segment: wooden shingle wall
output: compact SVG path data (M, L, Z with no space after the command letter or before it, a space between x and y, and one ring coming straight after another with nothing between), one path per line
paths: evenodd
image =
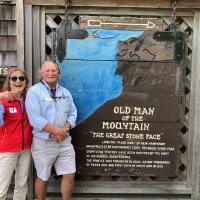
M16 18L15 5L4 4L0 4L0 66L16 66L17 64L17 45L16 26Z
M0 2L0 66L2 67L19 66L23 68L24 68L24 33L23 4L23 0L19 0L15 2Z
M199 37L200 33L200 1L196 0L179 0L177 3L177 20L180 24L179 30L188 34L188 63L186 67L186 75L184 79L185 89L185 111L182 128L180 132L181 138L181 144L179 148L180 157L179 160L179 168L177 177L164 179L156 177L104 177L100 176L92 177L77 177L74 190L73 199L105 200L110 199L120 200L125 199L174 199L178 200L189 199L197 200L200 199L199 192L199 161L200 151L199 147L200 123L200 107L199 103L200 95L199 87L200 83L200 77L199 73L200 65L200 41ZM63 17L64 9L64 0L24 0L24 25L22 29L17 29L17 25L15 4L6 5L6 18L0 11L0 27L5 27L0 29L0 65L17 65L17 51L21 45L23 56L18 60L25 60L25 67L32 82L35 83L39 80L37 73L42 62L47 58L51 57L52 47L52 37L51 30L58 25ZM131 0L118 1L110 0L103 1L93 0L72 0L70 8L70 16L73 21L73 26L78 28L77 17L81 15L90 15L147 17L160 17L164 23L165 30L171 22L171 17L172 11L170 5L171 0L143 0L142 2L138 0L133 1ZM59 190L59 185L60 181L52 177L49 183L48 199L59 199L60 195ZM22 36L20 42L17 43L18 32ZM25 50L23 54L23 37L25 41L24 46ZM29 184L32 188L33 176ZM33 187L29 192L31 198ZM21 15L22 20L23 22L23 15ZM23 28L24 26L24 36L23 33Z

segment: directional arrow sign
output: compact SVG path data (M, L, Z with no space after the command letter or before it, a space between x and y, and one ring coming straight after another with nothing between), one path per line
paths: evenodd
M81 15L79 24L80 22L81 27L85 28L89 28L108 29L114 29L133 30L158 30L162 31L162 20L157 18L140 18L120 17L110 17L98 16L100 17L94 16L82 16Z
M144 28L152 29L153 28L156 26L154 23L148 21L146 24L141 24L143 23L139 24L123 23L119 23L115 22L111 23L113 22L107 23L109 22L103 22L99 20L88 20L88 27L95 27L93 26L97 27L101 27L103 25L110 25L110 26L114 25L118 26L116 25L121 26L144 26Z

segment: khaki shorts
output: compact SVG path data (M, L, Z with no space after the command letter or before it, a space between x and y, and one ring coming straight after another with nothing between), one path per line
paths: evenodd
M41 139L38 137L33 137L32 148L32 155L35 167L37 172L37 176L44 181L48 180L51 174L51 169L53 165L55 166L56 174L59 175L69 174L74 173L76 172L75 159L75 152L72 144L71 143L71 136L68 136L66 139L59 143L55 141L51 140L47 140Z
M7 193L11 180L14 171L15 169L15 186L13 199L16 200L25 200L26 198L27 191L28 187L27 182L29 171L31 158L31 154L30 150L22 150L24 151L12 152L0 152L0 200L4 200L8 198L6 198Z

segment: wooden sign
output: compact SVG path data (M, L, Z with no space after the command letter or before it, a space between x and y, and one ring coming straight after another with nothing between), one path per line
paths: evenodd
M107 29L113 29L132 30L160 30L160 32L163 28L162 24L162 20L158 18L139 18L119 17L108 17L100 16L102 17L92 16L81 16L80 19L79 23L82 28L88 28Z
M6 76L8 72L9 68L9 67L4 66L0 66L0 76Z
M131 20L112 20L113 23L117 22L127 24L119 26L106 21L101 17L93 17L89 19L95 20L99 19L101 22L86 23L88 35L85 39L69 39L68 44L66 57L62 64L62 77L60 83L68 88L72 93L78 112L77 126L72 131L72 141L74 145L76 153L76 158L77 174L84 175L113 176L146 176L169 177L176 175L179 141L180 127L181 127L183 87L182 81L183 77L184 50L186 49L184 43L184 34L180 33L130 30L128 23L132 24ZM88 29L88 25L93 27L100 25L101 28ZM123 31L119 29L123 27Z
M73 141L76 146L77 158L77 173L84 175L125 176L154 176L165 177L174 176L176 172L177 161L178 137L180 126L179 122L181 115L181 88L178 80L180 76L181 66L175 63L148 63L150 67L146 68L139 61L133 68L131 65L122 73L123 79L123 92L119 97L107 102L101 107L91 116L84 122L76 127L73 133Z

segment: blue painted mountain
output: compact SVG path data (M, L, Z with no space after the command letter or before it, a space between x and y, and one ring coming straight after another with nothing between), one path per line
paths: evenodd
M61 75L60 84L68 89L71 93L74 99L75 104L78 110L78 117L77 122L78 124L84 121L91 115L100 107L108 101L112 99L117 98L122 92L122 79L121 75L114 74L118 64L116 57L118 50L118 41L124 41L131 37L137 37L143 34L143 31L136 31L114 30L88 29L88 37L82 40L72 39L67 40L67 48L66 57L61 64Z

